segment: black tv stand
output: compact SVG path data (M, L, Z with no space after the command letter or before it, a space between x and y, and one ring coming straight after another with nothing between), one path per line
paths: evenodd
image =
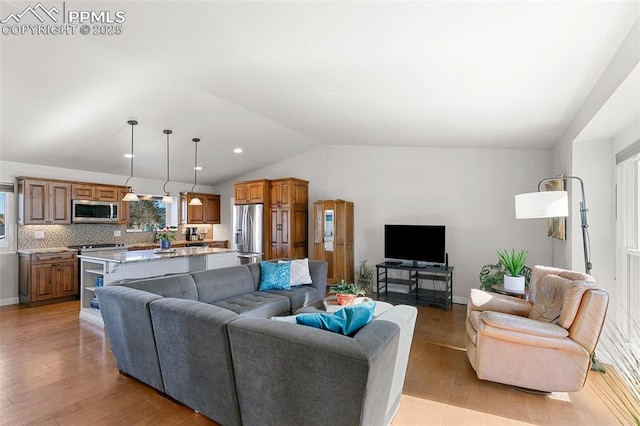
M430 265L424 265L414 266L414 262L410 264L399 263L392 261L386 261L376 265L377 271L377 300L416 305L428 305L437 306L447 310L452 306L453 276L454 267L447 264L438 266ZM407 292L397 291L388 287L395 284L396 289L404 287Z

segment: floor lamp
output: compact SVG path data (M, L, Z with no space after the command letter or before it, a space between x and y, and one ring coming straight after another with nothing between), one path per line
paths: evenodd
M588 230L587 215L588 210L586 206L584 184L581 178L574 176L560 176L558 177L542 179L538 184L538 192L519 194L515 196L515 204L516 218L520 219L531 218L542 218L565 217L569 216L568 205L568 195L567 191L541 191L543 183L560 179L574 179L580 182L582 198L580 205L580 212L584 255L585 271L587 274L591 274L592 265L590 258L590 246Z

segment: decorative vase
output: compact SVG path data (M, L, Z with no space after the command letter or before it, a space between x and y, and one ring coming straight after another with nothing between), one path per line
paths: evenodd
M171 247L171 241L167 239L161 239L160 242L160 248L164 250L165 249L170 249Z
M525 277L521 275L518 276L504 275L504 289L511 291L523 292L524 294L525 288Z
M356 296L357 295L351 294L343 294L337 293L336 296L338 305L345 306L351 305L355 302Z

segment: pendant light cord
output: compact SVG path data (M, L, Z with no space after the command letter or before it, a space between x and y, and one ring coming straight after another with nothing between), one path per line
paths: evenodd
M196 138L192 140L195 144L195 149L194 168L194 184L190 192L194 192L194 190L197 184L197 171L198 171L197 167L198 149L198 145L199 139Z
M169 166L170 162L169 159L170 155L169 146L169 135L173 133L172 132L171 130L164 130L164 132L167 136L166 148L167 158L166 162L167 166L166 182L163 185L163 190L167 195L166 185L169 183L170 179L170 170Z
M133 177L134 169L134 127L137 123L138 122L132 120L127 123L131 125L131 149L130 170L130 175L128 179L126 180L125 184L128 188L128 183L131 178Z

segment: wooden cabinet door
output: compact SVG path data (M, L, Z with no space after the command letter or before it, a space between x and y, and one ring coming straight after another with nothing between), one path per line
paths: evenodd
M69 296L78 294L77 273L77 262L67 262L54 265L55 270L54 273L56 286L53 286L57 289L56 296Z
M239 205L240 204L247 204L248 202L248 191L247 193L248 188L246 184L235 184L234 187L234 197L235 199L234 203Z
M285 258L290 257L290 209L276 208L271 210L271 258Z
M271 183L271 206L276 207L291 207L291 186L292 186L290 181L277 181Z
M48 218L48 199L49 189L48 182L42 181L25 181L24 192L24 224L44 224Z
M203 196L202 200L204 205L204 222L210 224L220 224L220 196L218 195L208 194L210 195Z
M248 203L264 203L264 182L255 182L248 184Z
M192 224L200 224L204 223L204 201L202 205L189 205L189 202L198 194L188 194L187 199L187 223ZM202 202L202 197L198 197Z
M102 201L113 202L118 201L118 188L110 186L94 186L94 196L96 200Z
M46 181L26 180L24 186L24 224L71 224L71 203L70 199L71 191L71 185L67 183Z
M31 298L32 301L36 301L49 299L55 297L55 292L53 280L53 275L54 269L51 264L44 264L42 265L35 265L32 267Z
M128 224L130 217L129 203L122 200L127 193L128 193L128 189L124 187L118 187L118 197L117 195L118 202L118 224Z
M72 199L77 200L94 200L94 186L87 184L72 184Z
M61 224L71 224L71 185L66 183L50 182L49 184L50 188L49 193L49 218L48 223Z

